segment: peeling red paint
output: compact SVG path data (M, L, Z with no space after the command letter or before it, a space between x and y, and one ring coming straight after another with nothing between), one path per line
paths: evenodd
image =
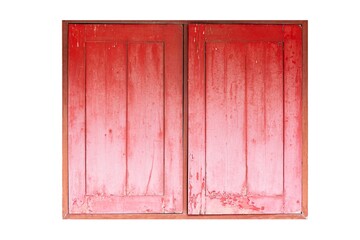
M223 207L224 206L231 206L236 207L242 209L247 209L256 211L265 210L264 206L260 207L255 206L253 201L250 201L249 197L234 193L221 192L211 191L212 192L208 192L208 197L211 199L219 199Z
M96 194L94 195L89 195L82 198L74 198L70 207L72 212L81 213L98 213L99 211L104 212L111 212L112 207L117 206L118 199L124 197L111 195L101 194ZM153 203L154 199L148 202L144 202L141 207L140 211L143 213L172 213L182 211L177 206L179 205L179 201L175 198L175 194L167 196L159 198L160 204L155 206ZM132 204L131 200L127 202L123 202L125 207ZM136 201L136 198L141 198L141 196L137 196L132 200ZM134 213L130 210L124 213ZM156 199L156 195L154 198Z
M203 172L202 168L200 168L200 173L196 171L196 175L195 179L194 179L192 174L189 174L188 199L188 203L189 213L192 213L196 211L199 211L199 213L204 214L203 205L205 206L204 202L205 196L205 177L202 176ZM194 186L190 183L195 182L197 182L195 186L199 186L198 182L199 184L201 181L200 189L194 189Z
M72 211L80 213L92 213L91 199L87 196L83 199L76 198L72 200L74 201L73 202L71 207L72 209Z

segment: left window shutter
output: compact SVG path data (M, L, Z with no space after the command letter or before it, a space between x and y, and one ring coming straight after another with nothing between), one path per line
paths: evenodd
M183 32L182 25L167 25L77 24L69 24L68 39L68 87L67 91L68 105L68 207L69 214L136 213L181 213L183 209L183 160L182 123L183 117L182 106Z

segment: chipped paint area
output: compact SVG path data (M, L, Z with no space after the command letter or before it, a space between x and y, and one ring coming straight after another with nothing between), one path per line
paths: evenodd
M202 213L203 205L203 200L201 200L205 197L203 195L205 187L205 182L203 178L203 184L202 182L200 191L195 191L198 193L194 193L192 184L189 184L189 194L188 201L189 213L191 214L195 212L199 212L200 214Z
M179 201L174 196L174 194L172 194L167 197L161 197L153 196L153 199L148 201L142 201L140 206L132 204L139 201L137 200L143 196L118 196L98 193L93 195L87 195L82 197L74 198L70 203L70 212L78 214L85 213L89 214L98 213L119 213L117 212L126 213L178 213L183 211L177 207ZM154 205L154 201L158 203Z
M81 198L77 198L73 199L72 204L72 212L79 213L92 213L94 212L93 207L94 209L94 202L110 202L114 200L114 196L112 195L107 195L99 193L98 193L94 195L88 195Z
M188 204L189 214L205 214L205 177L203 176L203 172L202 168L200 168L200 172L196 172L194 177L190 172L189 176L188 199ZM191 156L190 160L193 160L192 154Z
M92 212L91 202L89 198L87 197L83 197L85 198L74 198L72 201L71 207L71 211L69 212L76 213L92 213L93 211Z
M163 198L161 199L162 205L163 213L172 213L177 212L176 209L176 203L177 199L175 197L174 199L174 194L171 195L171 196L167 198Z
M230 214L235 213L247 214L254 213L261 213L266 208L263 206L256 206L254 202L250 200L250 198L241 194L215 191L208 192L207 197L207 203L208 209L207 214L211 214L226 213Z

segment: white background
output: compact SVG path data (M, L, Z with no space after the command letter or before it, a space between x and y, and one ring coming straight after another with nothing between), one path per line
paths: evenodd
M115 1L99 0L77 1L73 0L51 1L13 1L0 2L0 220L0 239L119 239L123 238L190 239L265 239L325 239L331 237L338 239L360 239L360 136L360 59L360 27L359 10L354 1L285 1L272 0L268 1L199 1L191 0L173 2L152 0L146 1ZM309 216L307 220L61 220L61 164L62 160L61 123L62 90L61 51L62 38L60 21L64 19L109 19L119 20L134 19L226 19L230 20L291 19L309 19Z

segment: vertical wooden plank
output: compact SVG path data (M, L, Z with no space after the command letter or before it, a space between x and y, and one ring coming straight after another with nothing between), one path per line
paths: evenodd
M86 192L90 195L99 195L103 196L118 195L123 196L125 192L126 164L125 122L126 114L126 45L113 42L90 42L86 44L86 178Z
M69 32L68 23L63 20L62 23L62 84L62 159L63 157L62 164L62 216L65 220L69 215L69 191L68 193L69 186L68 175L69 177L68 166L68 115L68 62L69 36Z
M206 43L206 63L205 98L206 104L205 115L206 137L205 141L206 147L205 146L206 153L205 157L206 161L206 191L215 192L219 191L221 192L225 191L227 183L227 173L228 167L227 162L228 158L227 153L227 101L227 79L225 79L225 43L220 43L216 44L212 43Z
M302 54L301 52L302 58L302 103L301 101L302 109L302 167L302 213L301 211L303 217L307 217L308 213L308 21L302 21Z
M260 194L257 190L263 186L270 183L265 182L266 178L264 178L262 170L266 170L265 161L266 163L265 148L266 143L265 134L265 70L264 72L265 65L264 58L265 54L264 50L263 43L249 43L247 47L246 67L247 97L247 171L248 195L257 194L264 195L263 189L260 189Z
M261 42L257 43L249 43L247 47L247 63L246 61L247 89L247 163L248 195L260 195L264 196L281 195L283 190L283 95L282 52L282 44L266 42Z
M108 195L109 193L106 184L106 171L107 173L106 155L105 151L107 139L106 118L106 76L106 52L104 43L97 43L91 42L86 44L86 53L85 57L86 61L86 113L86 159L86 195Z
M246 52L245 43L235 43L226 44L225 51L225 69L227 85L227 139L228 137L227 146L228 165L227 176L227 186L226 191L235 193L246 194L246 113L245 100L246 92L245 71L246 57L245 59Z
M245 193L246 183L246 157L245 92L245 49L243 43L228 43L207 43L206 46L206 191L212 193L212 192L229 193Z
M109 164L106 181L107 187L112 194L122 196L126 194L126 114L126 104L127 68L127 45L123 43L113 42L105 44L106 50L106 92L105 113L106 121L105 125L106 139L107 140L105 152L108 165Z
M283 137L284 133L284 112L283 114L284 106L283 61L283 45L282 41L277 43L267 43L265 56L266 66L265 72L266 72L265 78L266 90L265 101L266 123L266 131L265 135L266 139L266 160L268 164L266 168L268 173L266 181L273 183L265 190L266 195L283 195L283 185L284 147Z
M163 43L129 43L128 55L128 118L127 122L128 126L128 144L127 148L128 152L128 164L127 195L163 195L164 191L164 178L163 180L164 168L164 82L163 53L164 55Z
M302 37L302 30L300 25L284 25L284 53L285 57L284 62L284 74L285 94L284 98L285 117L284 121L285 127L284 141L285 151L285 159L284 174L285 178L284 185L284 213L297 213L301 212L301 196L302 188L301 184L302 178L301 174L302 172L302 120L302 104L301 100L302 96Z
M204 25L190 24L188 28L189 37L188 42L188 95L188 100L189 104L188 109L188 117L189 121L188 126L188 145L189 149L188 154L189 167L188 174L188 214L205 214L205 131L205 58L204 53L205 43L204 41L205 29Z
M188 160L188 58L188 38L189 38L187 25L183 25L183 62L183 94L181 104L183 104L183 121L182 125L183 131L182 139L183 149L182 157L183 167L182 182L181 180L182 186L182 191L181 195L182 195L183 204L182 208L184 212L182 213L187 215L188 211L188 197L187 199L188 193L188 165L189 167Z
M85 46L84 39L84 25L69 24L69 33L68 38L69 42L68 47L68 99L68 152L69 184L69 213L80 213L85 211L86 204L84 199L85 191L85 173L84 169L85 147L85 85L85 73L84 50Z
M187 168L184 169L184 162L188 159L183 157L183 133L186 129L183 129L183 75L183 25L168 25L164 27L169 37L169 41L164 43L165 71L164 75L165 77L165 103L164 109L165 111L165 130L164 134L165 138L164 142L165 146L165 174L165 195L163 198L163 208L165 213L178 213L183 212L183 199L186 198L183 191L184 187L183 170L187 171Z

